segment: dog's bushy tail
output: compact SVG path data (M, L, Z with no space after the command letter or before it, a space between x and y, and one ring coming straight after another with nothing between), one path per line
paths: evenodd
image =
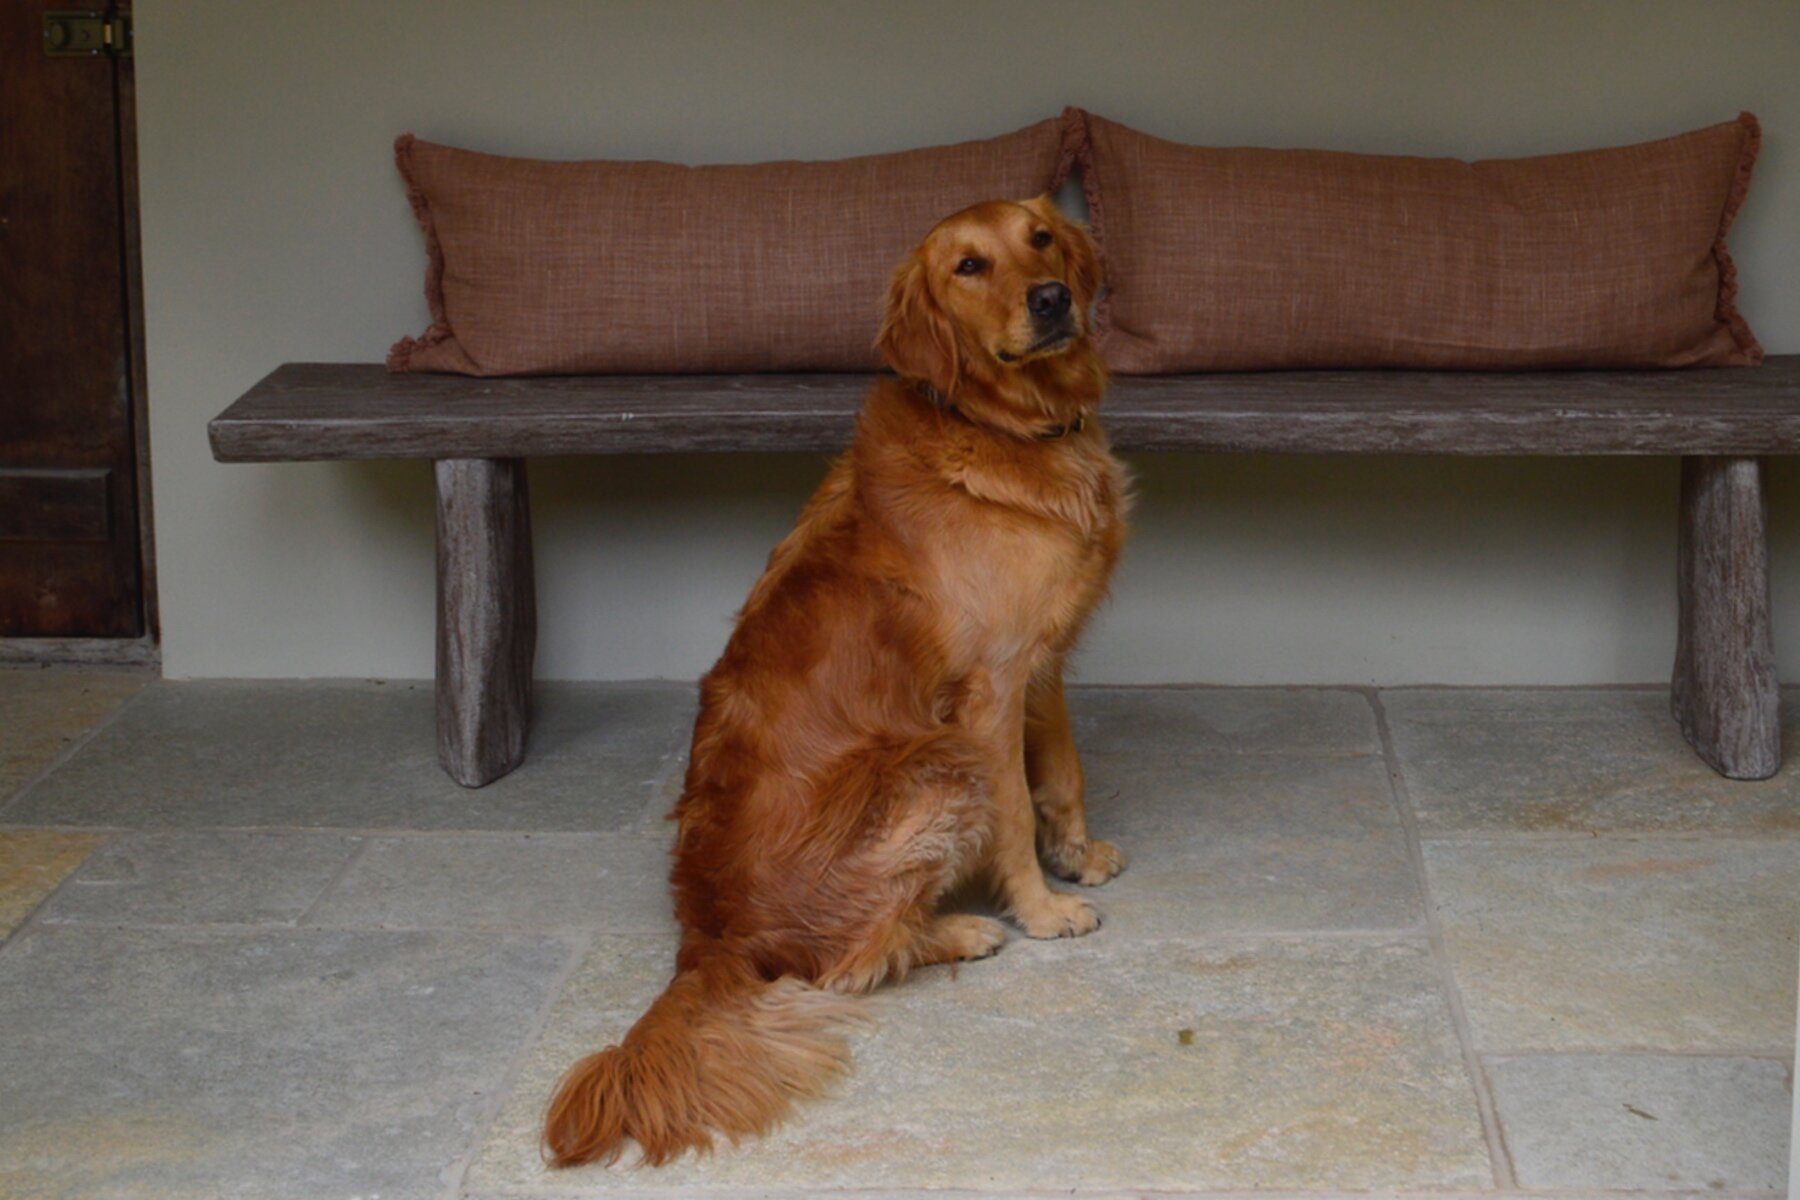
M577 1062L562 1079L546 1113L543 1142L547 1158L556 1167L617 1160L628 1138L637 1141L645 1165L663 1165L691 1148L704 1153L718 1134L732 1142L770 1130L797 1099L818 1095L849 1065L848 1028L867 1019L856 1000L791 977L765 981L748 961L722 951L678 974L620 1043Z

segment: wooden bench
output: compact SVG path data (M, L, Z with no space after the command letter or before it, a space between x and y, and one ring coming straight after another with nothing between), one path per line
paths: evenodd
M1701 759L1732 778L1765 778L1780 766L1778 695L1771 634L1762 456L1800 453L1800 355L1772 356L1761 368L1642 372L1470 373L1343 371L1116 378L1101 415L1118 450L1235 453L1525 455L1681 455L1677 588L1679 613L1671 708ZM274 371L209 424L213 455L222 462L416 458L435 460L438 525L437 713L440 760L453 779L474 788L505 774L521 761L527 736L536 611L525 459L548 455L837 450L846 444L869 376L840 374L482 379L434 375L390 375L378 364L287 364Z

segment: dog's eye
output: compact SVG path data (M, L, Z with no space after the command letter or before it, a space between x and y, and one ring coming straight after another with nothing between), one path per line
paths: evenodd
M1049 246L1054 240L1052 234L1046 230L1037 230L1031 236L1030 243L1035 248L1041 249Z
M986 260L975 256L968 256L960 260L955 269L955 273L959 275L975 275L981 273L988 265Z

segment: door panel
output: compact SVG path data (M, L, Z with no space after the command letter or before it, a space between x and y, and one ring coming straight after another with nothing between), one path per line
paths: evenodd
M109 470L77 468L60 470L0 469L0 542L27 541L108 542L111 536Z
M0 4L0 637L137 637L143 632L127 303L119 109L121 60L106 55L55 58L44 53L43 15L76 7L56 0L7 0Z

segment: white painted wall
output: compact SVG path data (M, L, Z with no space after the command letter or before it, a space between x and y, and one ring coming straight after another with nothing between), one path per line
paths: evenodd
M1800 1200L1800 1095L1796 1095L1792 1105L1787 1196L1791 1200ZM1800 1043L1800 1016L1797 1016L1796 1039Z
M1684 0L1142 3L922 0L890 4L419 0L138 0L138 78L153 464L167 673L173 676L428 676L432 668L433 507L426 464L215 465L204 422L278 362L380 359L394 337L424 328L423 248L390 162L398 131L495 152L560 157L653 157L692 162L843 156L994 134L1079 104L1170 139L1481 157L1559 151L1649 139L1756 111L1765 121L1764 157L1733 239L1746 314L1770 351L1800 352L1800 4ZM1569 683L1663 679L1673 648L1674 460L1247 459L1153 456L1136 461L1143 487L1135 540L1081 664L1089 681ZM548 678L692 677L712 662L736 606L821 472L817 457L562 460L533 464L543 624L539 673ZM1786 677L1800 680L1800 467L1774 470L1777 636Z

